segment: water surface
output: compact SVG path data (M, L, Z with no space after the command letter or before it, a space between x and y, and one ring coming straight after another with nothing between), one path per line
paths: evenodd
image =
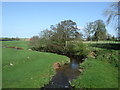
M53 77L49 84L44 87L45 88L73 88L70 86L70 82L74 79L75 79L80 75L79 66L79 62L76 60L72 59L71 62L71 63L63 65L56 73L55 77L54 75Z

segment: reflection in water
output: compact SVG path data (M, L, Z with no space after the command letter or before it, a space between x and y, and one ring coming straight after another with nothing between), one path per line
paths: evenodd
M77 61L73 60L72 59L71 68L74 69L78 69L79 67L79 63Z
M74 79L78 77L80 75L80 71L78 70L79 68L79 64L76 60L72 60L70 64L66 64L61 67L56 73L56 74L52 79L50 83L43 88L73 88L71 87L69 82Z

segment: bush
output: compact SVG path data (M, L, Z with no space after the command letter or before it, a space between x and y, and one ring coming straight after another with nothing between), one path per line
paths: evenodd
M63 54L69 56L73 56L77 57L75 56L83 58L87 57L89 51L87 49L85 45L83 45L82 41L77 42L73 41L75 42L69 41L65 42L59 41L59 42L52 40L51 39L47 40L44 38L39 38L38 36L34 36L33 38L32 36L30 43L30 47L34 50L46 52L50 52L59 54Z
M32 37L29 45L31 49L38 51L46 52L59 53L63 53L64 51L64 44L62 43L56 42L49 39L48 41L46 38L40 38L37 36L33 36L35 37Z
M65 53L70 55L74 55L75 53L75 49L74 51L75 44L72 43L74 42L69 42L65 48Z
M86 57L87 57L89 51L85 45L81 42L78 43L77 42L74 49L76 53L74 54L81 56L85 58Z
M116 54L112 54L109 58L109 64L110 62L113 66L118 67L118 56Z
M83 58L87 57L89 51L87 49L85 45L83 45L82 41L78 41L80 42L70 42L68 43L66 49L65 47L65 52L70 55L77 57L79 57Z
M104 61L109 63L115 67L118 67L118 52L113 50L100 50L100 51L95 54L97 54L96 59L99 60Z

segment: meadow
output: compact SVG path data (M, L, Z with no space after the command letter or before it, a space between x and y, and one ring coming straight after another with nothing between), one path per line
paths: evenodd
M53 69L53 65L55 62L59 62L63 65L64 63L69 62L69 58L65 56L56 54L43 52L33 51L28 50L29 48L28 46L29 42L27 41L3 41L2 44L2 46L6 46L2 48L2 74L3 72L2 79L2 87L5 88L40 88L49 83L49 82L55 74L55 70ZM84 69L83 70L78 78L72 81L71 84L74 88L118 88L118 66L119 68L118 61L118 53L120 49L119 44L119 42L110 42L109 40L109 43L105 41L99 42L85 42L87 41L83 42L83 43L86 49L90 53L88 53L87 57L84 62L80 64L80 67ZM8 47L20 47L24 49L20 50L13 48L5 48Z
M24 49L28 49L29 47L29 41L2 41L2 45L6 47L17 47L15 46L20 47Z
M113 42L115 43L111 42L107 43L103 41L103 43L97 42L98 43L93 42L89 43L87 42L83 44L87 46L86 48L89 49L90 53L89 54L83 63L80 64L80 67L84 69L83 70L80 75L77 79L72 81L71 85L75 87L76 88L118 88L119 84L118 86L118 77L119 57L118 53L120 49L119 45L120 45L118 42Z
M11 47L15 47L15 46L24 48L22 50L18 50L14 48L7 48L3 47L2 50L2 87L5 88L40 88L44 86L44 84L50 83L49 82L54 74L55 74L55 70L53 68L53 64L56 62L60 62L62 64L69 61L69 60L70 59L65 56L58 55L56 54L41 52L33 51L29 51L28 49L29 47L27 46L28 42L26 41L3 41L2 44L2 46Z

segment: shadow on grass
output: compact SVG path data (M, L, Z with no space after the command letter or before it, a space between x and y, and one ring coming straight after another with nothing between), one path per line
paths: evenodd
M91 44L90 46L94 47L107 49L110 50L120 50L120 44L113 44L109 43L106 43L102 44Z

